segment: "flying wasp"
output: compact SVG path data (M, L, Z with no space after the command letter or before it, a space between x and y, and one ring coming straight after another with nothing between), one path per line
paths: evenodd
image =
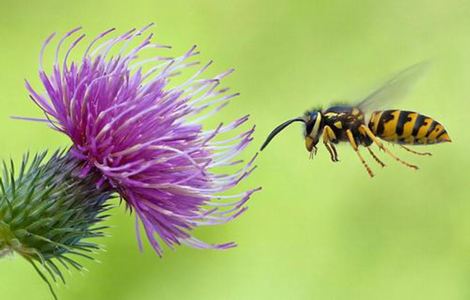
M398 145L405 150L417 155L432 155L427 152L420 152L410 149L405 145L423 145L452 142L443 125L432 118L416 112L396 109L378 110L387 106L390 102L403 98L418 77L427 68L427 63L419 63L403 70L387 81L384 85L353 105L344 104L332 106L325 110L315 109L308 111L302 116L286 121L275 128L269 135L261 147L261 152L278 133L294 122L303 122L305 127L304 134L306 148L312 158L317 152L317 144L321 137L324 145L328 151L333 162L339 161L335 145L341 142L349 143L366 169L369 175L373 178L374 174L360 152L360 146L365 147L374 160L381 166L386 166L371 149L372 144L376 145L388 155L400 163L412 169L418 169L418 167L399 158L384 145L384 141Z

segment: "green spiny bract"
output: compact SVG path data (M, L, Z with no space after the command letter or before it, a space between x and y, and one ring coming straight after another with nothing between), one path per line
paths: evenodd
M82 269L81 265L69 256L75 255L94 259L89 255L99 248L98 245L85 239L104 236L102 231L106 226L96 225L107 217L103 214L110 206L105 203L112 195L111 189L106 184L99 186L99 177L91 173L82 179L79 173L83 166L75 159L65 152L55 152L49 160L45 162L46 152L37 155L31 160L25 155L17 174L12 160L9 167L4 161L3 166L3 175L0 179L0 256L10 252L15 252L22 256L30 262L49 286L55 298L54 293L48 279L49 277L56 281L57 277L64 281L60 267Z

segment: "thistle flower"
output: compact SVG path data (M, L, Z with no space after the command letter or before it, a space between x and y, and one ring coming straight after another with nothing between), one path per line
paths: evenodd
M80 178L97 177L96 184L99 188L108 187L106 191L117 192L136 215L136 229L140 247L139 229L142 224L148 239L158 255L162 256L162 241L172 248L176 245L184 244L199 248L225 249L235 246L232 242L217 244L205 243L192 235L192 230L199 226L223 224L237 217L246 210L246 202L258 188L239 193L225 194L253 171L253 159L246 163L236 158L250 144L254 128L240 133L236 130L249 119L247 115L226 124L221 123L213 129L207 129L200 123L227 105L239 93L228 93L228 88L220 88L221 80L234 70L229 70L211 78L201 78L211 62L196 70L189 78L181 79L180 72L199 64L192 59L198 54L195 46L178 58L164 57L153 53L169 47L152 43L152 34L142 37L149 26L139 30L133 30L109 39L111 29L99 35L89 44L78 62L68 62L73 50L86 36L80 35L70 43L66 51L61 48L80 28L75 29L64 35L57 45L51 73L47 73L44 67L44 54L54 35L48 36L41 50L39 74L45 93L38 92L26 81L26 87L33 101L44 111L46 118L41 120L47 122L55 129L67 135L73 144L67 156L81 165ZM151 51L152 58L138 61L138 55L145 51ZM240 166L233 172L235 164Z

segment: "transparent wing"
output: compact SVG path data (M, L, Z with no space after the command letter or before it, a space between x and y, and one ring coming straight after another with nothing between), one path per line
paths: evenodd
M357 105L358 108L365 112L373 112L371 111L387 108L393 108L388 106L404 98L411 90L417 82L420 77L426 72L430 65L430 62L421 62L408 67L401 71L386 82L379 88L360 101Z

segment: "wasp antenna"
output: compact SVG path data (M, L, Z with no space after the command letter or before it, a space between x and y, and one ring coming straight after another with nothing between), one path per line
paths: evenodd
M304 119L299 117L300 118L295 118L287 121L277 126L269 135L266 140L261 147L260 150L261 151L266 147L275 136L285 128L291 124L295 122L301 122L305 123L305 121Z

